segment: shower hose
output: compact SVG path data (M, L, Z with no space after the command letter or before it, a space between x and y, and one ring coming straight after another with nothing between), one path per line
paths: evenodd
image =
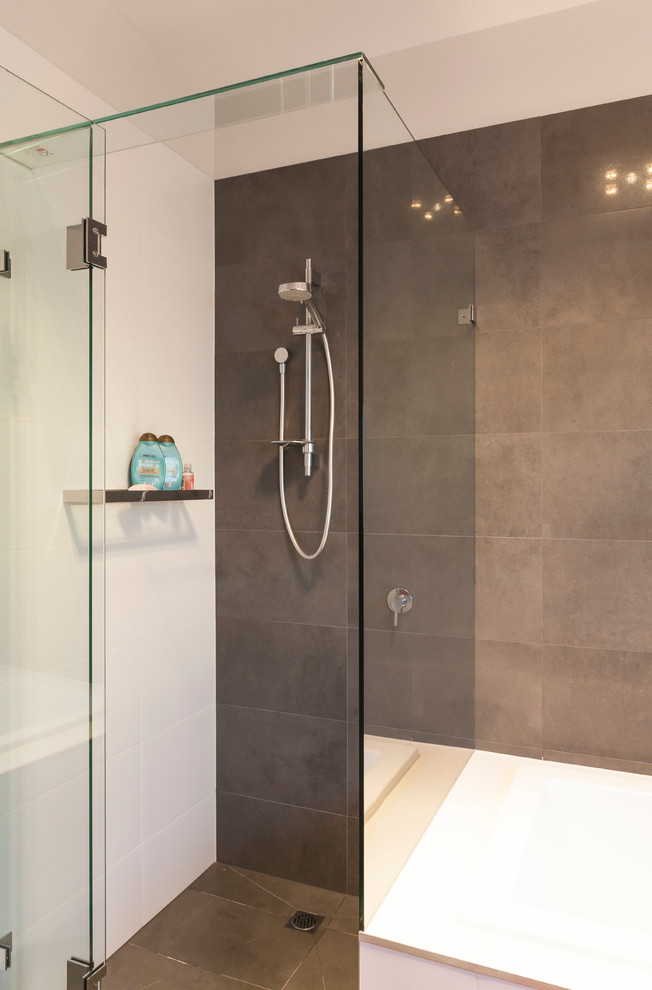
M332 363L326 333L321 333L328 372L330 409L329 418L328 443L328 480L326 513L323 531L320 543L316 550L310 554L303 551L296 538L288 514L285 495L284 468L284 446L279 444L279 490L282 513L288 535L297 553L306 560L312 560L319 556L326 545L331 519L333 488L333 450L335 401ZM284 440L285 421L285 374L280 374L280 403L279 436L280 441Z

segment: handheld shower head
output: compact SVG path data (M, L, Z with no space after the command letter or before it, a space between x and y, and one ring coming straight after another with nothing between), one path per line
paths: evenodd
M292 282L279 285L278 294L281 299L289 301L293 301L304 302L312 297L312 292L308 283L304 282Z

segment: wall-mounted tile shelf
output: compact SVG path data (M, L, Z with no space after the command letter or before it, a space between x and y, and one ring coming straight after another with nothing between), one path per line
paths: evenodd
M134 491L123 489L111 490L92 490L92 504L113 503L130 503L176 501L193 501L213 499L213 490L158 490ZM81 490L64 490L63 495L63 502L69 504L89 504L89 490Z

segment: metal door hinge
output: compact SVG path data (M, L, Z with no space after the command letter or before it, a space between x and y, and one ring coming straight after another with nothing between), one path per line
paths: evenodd
M0 971L7 971L11 966L12 946L12 933L10 932L5 935L0 937Z
M102 237L107 236L107 225L90 218L83 218L80 224L67 227L67 270L78 270L90 267L107 269L107 259L102 254Z
M107 967L105 963L97 967L92 964L74 957L67 961L67 990L101 990L100 983L102 978L106 975Z
M472 304L467 307L458 310L458 325L463 326L474 325L476 321L475 306Z
M8 278L11 278L11 260L9 251L5 250L0 250L0 276Z

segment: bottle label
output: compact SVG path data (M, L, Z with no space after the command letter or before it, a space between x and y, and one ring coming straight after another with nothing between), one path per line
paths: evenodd
M143 457L140 461L138 468L138 475L155 476L159 476L160 472L160 463L155 459L148 457Z
M194 490L194 475L190 475L184 474L182 477L182 489L187 491L190 490Z

